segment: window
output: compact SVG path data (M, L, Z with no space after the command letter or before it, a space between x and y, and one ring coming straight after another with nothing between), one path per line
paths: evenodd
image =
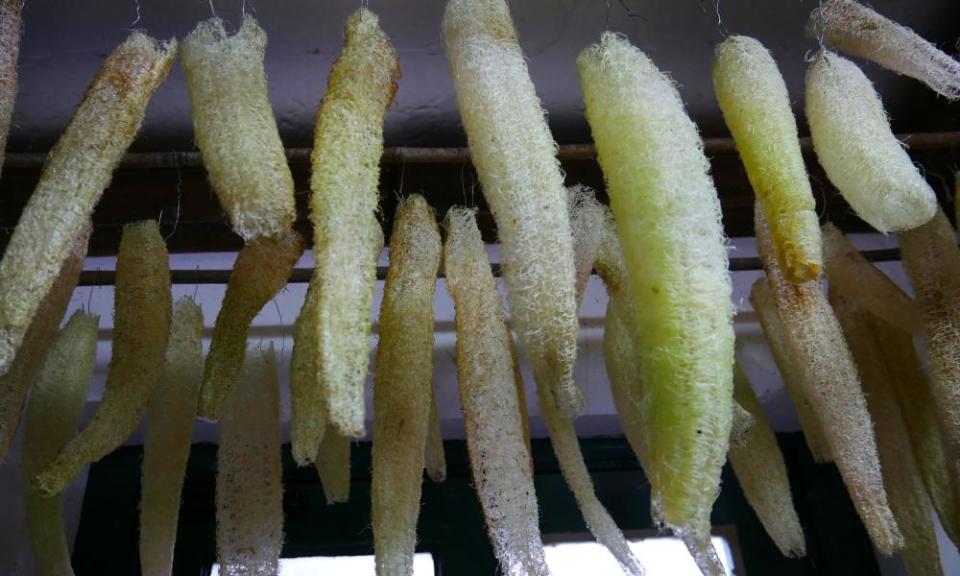
M313 576L317 574L323 574L327 576L352 576L375 575L375 561L373 555L360 555L356 556L327 556L288 558L281 558L279 576ZM432 553L416 553L414 557L413 576L433 576L436 574ZM211 576L219 576L219 564L213 564L211 571Z
M570 576L588 574L594 576L621 575L622 571L614 558L606 548L594 541L563 542L547 543L545 547L546 560L553 576ZM630 538L629 543L631 548L646 569L649 576L669 575L674 576L701 576L700 572L686 548L680 539L671 537L646 537L644 538ZM733 550L728 540L722 536L713 536L712 541L728 576L732 575L735 564Z

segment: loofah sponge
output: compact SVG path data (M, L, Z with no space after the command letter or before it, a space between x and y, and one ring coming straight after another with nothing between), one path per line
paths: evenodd
M24 4L23 0L0 0L0 168L2 168L13 109L18 89L18 61L20 48L21 28L21 12Z
M719 105L736 144L751 184L768 220L779 263L788 281L803 282L817 278L821 268L820 235L814 200L801 153L796 125L785 83L770 53L759 41L745 36L730 36L717 46L713 67L713 80Z
M731 289L719 204L695 124L688 118L674 84L642 53L621 36L605 32L599 44L586 48L577 61L586 110L609 192L636 307L635 330L643 379L648 391L652 505L655 517L694 545L700 556L712 553L709 519L727 449L731 423L733 344Z
M374 376L371 511L377 574L412 574L426 445L431 413L434 329L433 305L437 274L440 265L442 245L434 211L420 195L412 195L402 201L397 208L390 243L390 260L379 317L379 335Z
M483 192L496 221L512 318L523 352L534 367L535 378L546 378L562 413L572 417L579 411L583 397L573 378L578 324L575 294L574 259L563 178L556 155L556 145L549 130L540 102L536 95L505 0L449 0L444 14L442 28L462 122Z
M826 44L842 52L872 61L893 71L919 80L941 95L951 100L960 99L960 63L911 30L879 14L863 4L850 0L827 0L811 12L807 27L807 35L812 38L821 37Z
M294 324L293 349L291 358L290 379L291 411L290 429L291 451L295 462L300 466L306 466L313 463L327 426L327 401L321 384L317 362L316 317L317 295L316 276L309 284L306 296L300 312Z
M755 215L756 238L770 290L783 325L789 346L802 366L806 377L801 380L806 395L819 419L831 454L835 460L853 503L875 546L881 553L889 555L902 548L904 542L888 503L884 487L871 418L867 408L856 367L838 322L817 281L798 284L789 283L783 278L774 254L768 228L762 211L758 206Z
M887 369L882 351L871 328L872 321L870 314L849 299L841 295L834 287L830 289L830 301L857 364L874 427L882 470L884 486L894 515L904 538L903 548L900 553L909 574L942 574L937 539L930 513L930 503L911 447L907 430L891 384L891 375Z
M23 343L9 371L0 378L0 464L5 460L16 432L24 403L51 342L63 317L80 276L92 227L88 220L81 231L51 288L42 301L24 337Z
M436 391L431 389L431 397L430 418L425 445L425 461L424 466L427 476L435 483L445 482L447 474L441 424L438 407L436 401Z
M26 331L43 298L50 289L70 251L70 247L81 233L104 189L108 186L114 169L136 134L151 96L169 73L176 51L176 41L161 44L139 32L134 32L106 59L85 94L70 123L48 156L38 183L20 218L0 263L0 375L7 372Z
M214 328L209 351L204 365L203 384L200 395L199 416L214 419L218 418L223 403L240 376L246 345L248 327L256 315L286 284L292 270L304 249L303 240L296 232L289 230L278 236L260 238L247 243L237 256Z
M607 209L595 199L595 191L587 186L576 185L567 189L568 195L568 207L571 230L574 246L575 276L576 280L575 285L578 307L582 299L594 265L604 241L604 227L607 216Z
M40 574L47 576L72 576L70 549L63 520L63 494L46 497L30 487L31 478L49 463L75 433L85 405L88 386L94 370L99 317L77 311L69 320L59 335L53 338L49 353L44 359L26 411L22 449L21 473L23 481L27 528Z
M150 400L147 412L141 478L140 528L140 553L141 571L144 576L169 576L172 572L181 492L190 450L203 364L202 353L203 319L201 307L188 296L176 301L174 306L163 371L158 385Z
M383 147L382 132L385 113L395 94L399 77L399 66L394 48L379 26L377 16L362 7L347 20L345 34L345 44L329 74L327 90L317 115L311 177L311 218L314 226L316 267L314 273L317 296L316 324L319 371L329 393L330 422L345 436L359 437L364 435L364 385L367 372L371 306L375 281L377 253L371 248L382 244L382 233L375 216L378 202L379 162Z
M347 502L349 498L350 488L350 468L351 438L340 433L334 426L327 424L315 458L315 464L328 505Z
M267 44L266 34L251 16L245 15L236 35L227 36L222 19L215 17L200 23L183 41L180 52L189 93L196 139L213 188L235 231L247 242L265 236L283 235L295 220L294 185L269 100L263 63Z
M870 81L854 63L830 52L822 52L809 67L806 76L806 114L816 154L828 177L861 219L882 232L909 230L929 221L936 211L936 196L892 132L881 100Z
M230 576L252 575L265 576L278 574L283 531L281 444L281 429L276 355L271 345L263 355L248 354L244 362L242 381L231 393L225 403L220 425L217 461L216 498L217 536L217 555L221 573Z
M462 208L450 208L445 221L447 237L444 249L444 271L455 308L458 380L472 474L493 549L505 574L548 575L538 523L538 514L530 454L524 443L508 331L504 320L503 309L473 211Z
M33 486L46 495L59 494L85 465L101 458L122 444L136 428L146 410L153 391L161 376L171 320L171 289L166 246L155 221L149 220L124 226L117 259L112 357L101 402L90 424L67 444L54 460L33 479Z

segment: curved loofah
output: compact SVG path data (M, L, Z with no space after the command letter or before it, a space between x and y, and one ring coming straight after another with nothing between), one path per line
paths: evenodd
M951 100L960 99L960 63L911 30L879 14L860 2L849 0L827 0L812 11L807 26L807 36L814 38L821 38L827 45L847 54L870 60L893 71L919 80L941 95Z
M462 122L483 192L496 221L512 319L524 354L535 368L535 377L546 378L562 413L571 418L578 412L584 398L573 377L578 324L575 294L574 259L563 178L556 155L556 146L532 83L505 0L449 0L444 13L442 28Z
M99 317L78 311L73 314L60 333L52 342L49 353L44 359L26 411L22 449L21 474L23 481L27 532L30 538L39 572L44 576L73 576L69 546L63 520L63 494L45 497L30 487L31 478L49 463L75 433L86 402L87 390L94 368Z
M777 264L763 212L758 207L755 214L756 239L767 279L790 347L807 376L801 380L804 391L819 419L830 451L838 467L852 501L875 546L881 553L889 555L903 547L903 538L888 504L871 420L855 364L837 321L817 281L798 284L788 283L783 277Z
M530 454L524 443L509 340L501 303L473 210L452 207L447 213L445 224L447 235L444 251L444 271L455 308L458 380L472 474L478 497L483 510L491 543L504 573L512 575L548 575L539 528L537 505Z
M18 88L18 64L21 34L21 12L24 4L23 0L1 0L0 5L0 168L2 168L5 155L5 149Z
M328 87L317 115L312 163L311 191L311 218L314 226L316 267L314 274L318 301L316 326L319 370L329 393L330 422L346 436L361 437L364 433L364 386L367 373L371 307L376 274L376 255L370 248L382 243L382 233L375 216L378 200L379 162L383 147L382 132L385 113L393 99L399 77L399 66L394 48L379 26L377 16L361 7L346 23L344 46L328 76Z
M731 442L728 457L738 481L751 508L755 511L766 531L785 557L803 557L806 553L804 536L794 504L784 460L773 431L763 413L762 408L749 382L738 365L734 367L734 398L753 418L753 426L746 430L739 442Z
M247 342L247 332L250 324L259 311L285 286L292 270L304 249L303 240L296 232L289 230L278 236L261 238L247 243L238 255L229 279L225 295L215 323L209 351L204 365L203 382L199 403L199 415L205 418L218 419L222 405L240 376Z
M80 276L92 227L89 221L81 231L51 288L42 301L24 337L23 343L8 372L0 377L0 464L5 460L16 432L24 403L52 340L63 317Z
M349 498L350 488L350 468L351 438L340 433L335 427L328 423L324 433L315 458L315 464L328 505L347 502Z
M441 483L446 480L447 472L441 424L436 398L436 391L431 389L431 398L430 417L425 445L425 460L424 467L427 475L434 483Z
M809 67L806 76L806 114L817 157L829 178L860 218L881 232L909 230L929 221L937 210L935 195L892 132L881 100L870 81L854 63L830 52L822 52Z
M743 36L730 36L717 46L713 67L713 81L721 111L734 139L753 189L767 217L780 266L789 282L803 282L817 278L821 268L820 234L814 200L801 153L795 119L791 110L787 88L774 60L766 48L755 39Z
M217 458L216 500L217 520L217 558L220 565L220 573L229 576L276 576L279 572L279 559L283 537L281 430L276 356L271 345L264 354L249 353L244 362L242 381L227 398L220 424Z
M902 329L914 333L920 332L924 329L922 314L914 301L909 297L888 277L862 255L833 223L827 223L823 226L824 246L824 257L827 278L831 286L840 290L847 297L874 314Z
M907 430L895 396L883 355L871 328L871 318L868 312L832 288L830 292L830 300L857 364L874 427L882 470L884 486L894 515L904 538L904 544L900 554L910 575L942 575L938 543L930 512L930 503L910 443Z
M374 378L371 504L376 570L378 575L412 575L426 445L431 416L434 328L433 302L442 249L440 235L433 210L420 195L412 195L401 202L397 208L390 243L390 260L379 317L379 333Z
M599 44L586 48L577 61L588 116L610 197L637 311L634 323L644 382L648 390L650 473L653 515L706 555L713 553L710 537L710 511L715 498L729 438L731 422L733 342L731 290L719 203L697 129L686 113L673 83L642 53L621 36L605 32Z
M104 62L85 94L70 123L48 156L38 183L20 218L0 263L0 374L7 372L25 333L44 296L48 292L104 190L109 184L113 170L137 133L152 93L168 75L176 50L176 41L161 44L139 32L133 32Z
M222 19L215 17L200 23L183 41L180 52L190 98L195 135L212 186L234 229L246 241L285 234L295 220L294 185L269 99L263 64L267 42L266 34L251 15L244 15L240 28L234 36L227 36Z
M201 307L188 296L177 301L174 306L164 364L160 380L152 396L147 410L141 479L140 526L140 555L141 571L144 576L170 576L172 572L181 493L190 449L202 373L202 340L204 324Z
M313 464L327 426L327 402L321 382L317 362L316 326L317 284L315 276L309 284L305 299L294 325L293 348L291 359L290 387L291 405L290 435L292 456L299 467Z
M98 460L122 444L136 428L147 408L152 393L161 376L171 320L171 289L166 246L155 221L148 220L124 226L117 258L112 356L101 402L90 424L68 443L52 462L34 478L33 485L42 493L50 495L60 493L86 464Z

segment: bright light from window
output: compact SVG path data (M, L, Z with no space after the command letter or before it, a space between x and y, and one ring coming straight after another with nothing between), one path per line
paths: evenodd
M595 542L559 542L545 545L546 560L553 576L580 576L587 573L592 576L621 575L622 571L615 559L606 548ZM648 576L668 575L673 576L700 576L701 573L681 540L669 537L652 537L629 541L629 545L645 568ZM731 547L725 538L714 536L712 541L728 576L732 574L734 562Z
M362 555L358 556L337 556L284 558L280 559L279 576L314 576L319 573L328 576L354 576L375 575L375 561L373 555ZM413 570L414 576L434 576L435 572L434 564L432 555L428 553L416 553L414 557ZM219 576L219 564L214 564L211 571L211 576Z

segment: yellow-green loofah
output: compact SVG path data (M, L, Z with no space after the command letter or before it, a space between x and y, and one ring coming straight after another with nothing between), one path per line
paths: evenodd
M316 314L317 298L316 277L310 283L300 312L294 324L293 346L290 378L291 410L290 435L292 456L299 466L305 466L313 464L327 426L327 402L321 382L317 365Z
M349 498L350 488L351 438L340 433L335 427L328 423L317 452L315 459L315 464L326 499L328 505L347 502Z

